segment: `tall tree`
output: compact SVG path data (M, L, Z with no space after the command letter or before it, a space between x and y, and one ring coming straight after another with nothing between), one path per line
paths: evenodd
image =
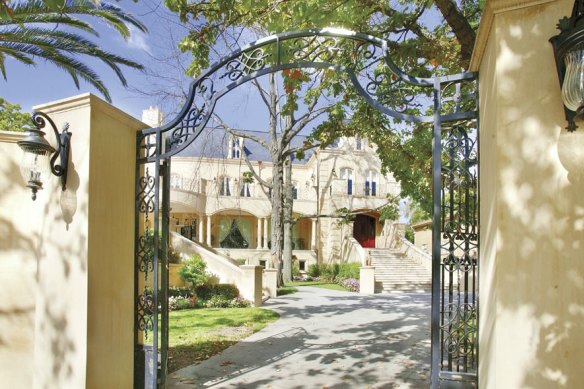
M127 83L120 66L122 65L137 69L143 69L142 65L131 60L104 50L97 44L81 36L81 32L98 36L97 32L91 24L79 17L84 16L93 17L111 26L124 38L130 37L129 24L143 32L147 31L146 27L135 18L115 5L87 0L81 0L62 2L58 1L24 0L9 6L5 2L1 2L0 17L0 73L7 80L5 61L8 56L26 65L35 65L38 59L46 60L69 73L78 89L80 79L87 81L97 89L111 103L111 97L108 90L96 72L79 58L84 56L98 59L110 67L125 87Z
M292 265L291 232L293 224L292 215L293 202L291 172L291 160L294 155L301 155L310 149L321 146L316 140L298 145L292 145L293 139L312 122L318 118L328 113L332 106L328 104L322 104L319 94L312 94L306 93L303 101L307 104L301 110L296 103L303 93L299 90L302 84L309 81L309 77L304 73L298 70L282 71L283 82L279 84L275 73L267 75L267 85L263 85L257 80L253 81L260 95L260 99L267 108L269 117L267 128L269 136L268 141L258 137L251 133L233 129L230 125L215 114L215 121L233 136L244 138L257 143L268 151L272 165L271 181L264 180L255 169L244 152L242 156L251 174L271 200L271 244L270 251L272 263L278 270L279 286L292 280ZM314 79L304 90L310 90L318 80ZM280 91L280 85L284 86L284 92Z

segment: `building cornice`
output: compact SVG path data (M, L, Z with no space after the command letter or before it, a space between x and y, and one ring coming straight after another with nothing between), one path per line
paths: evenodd
M497 14L499 14L549 3L557 2L559 0L487 0L485 4L474 47L469 67L469 71L478 71L480 67L487 44L494 19Z
M27 134L27 132L23 132L9 131L0 130L0 142L5 143L16 143L21 140L24 139Z
M67 112L73 110L85 107L91 107L91 109L116 119L121 122L133 127L142 128L148 128L149 126L125 112L96 96L90 93L85 93L75 96L39 105L33 107L33 110L37 111L41 111L47 114Z

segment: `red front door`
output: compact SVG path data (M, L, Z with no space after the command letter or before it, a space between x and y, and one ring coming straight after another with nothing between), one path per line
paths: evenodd
M360 243L362 247L367 248L375 248L375 218L365 215L357 215L354 221L353 234L354 238Z

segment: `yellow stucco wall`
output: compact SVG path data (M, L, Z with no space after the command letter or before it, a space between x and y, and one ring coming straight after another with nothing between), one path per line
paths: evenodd
M34 108L49 114L60 129L65 122L69 122L72 139L67 190L62 192L57 177L51 176L35 202L30 199L30 193L20 178L18 166L21 150L14 144L0 142L2 161L0 212L2 226L0 266L9 270L0 275L13 281L0 283L11 297L0 302L1 312L8 311L11 320L0 319L1 332L10 336L10 354L6 355L4 344L0 343L0 381L12 388L127 388L133 386L133 276L135 136L137 130L146 126L92 95L86 94ZM54 142L50 129L46 138Z
M584 358L584 197L583 164L576 162L567 148L571 146L584 151L584 122L576 135L566 134L558 80L549 38L557 33L555 27L559 18L570 13L574 1L491 1L487 3L473 63L474 70L480 70L481 136L480 140L481 170L480 371L480 388L584 388L584 373L581 362Z
M39 248L36 240L39 234L39 227L30 222L36 215L35 207L22 207L21 203L30 203L30 192L20 175L19 166L22 153L16 142L22 138L21 134L0 131L0 138L0 219L0 371L0 386L11 388L28 388L32 387L34 338L34 322L37 260L36 253ZM14 218L14 209L20 209L18 218Z

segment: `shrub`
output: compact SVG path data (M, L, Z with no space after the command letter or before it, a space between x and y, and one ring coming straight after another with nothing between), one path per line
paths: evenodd
M409 242L414 243L415 239L415 232L411 226L408 226L405 231L405 237Z
M360 287L360 283L359 280L352 278L346 278L348 279L343 279L340 283L340 285L352 292L358 292Z
M169 287L168 294L169 298L172 297L179 297L188 298L194 296L193 290L191 288L187 287Z
M203 284L198 286L194 289L195 295L201 300L210 300L214 296L221 296L227 300L231 300L239 296L239 292L238 288L234 285L230 284Z
M242 308L249 307L250 303L246 300L239 297L233 298L234 299L229 299L222 295L213 295L209 300L204 303L207 308Z
M307 274L311 277L319 277L321 273L321 270L319 264L312 264L308 266Z
M176 296L178 297L170 297L168 303L169 309L170 311L195 308L197 304L196 305L197 301L195 297L186 298L181 296Z
M195 288L199 285L207 283L212 276L206 272L206 264L199 255L193 255L191 258L184 262L182 266L178 272L181 279L186 282L190 282Z
M338 278L342 280L342 279L346 279L350 278L359 279L360 277L360 264L356 262L352 262L354 263L344 263L340 265L339 269Z
M238 259L235 260L235 261L239 266L246 265L246 259L242 258Z
M292 264L292 275L293 277L297 277L301 275L298 262L296 261L295 260Z
M333 281L337 278L339 271L339 264L335 263L333 264L321 264L319 265L320 277L327 280Z

